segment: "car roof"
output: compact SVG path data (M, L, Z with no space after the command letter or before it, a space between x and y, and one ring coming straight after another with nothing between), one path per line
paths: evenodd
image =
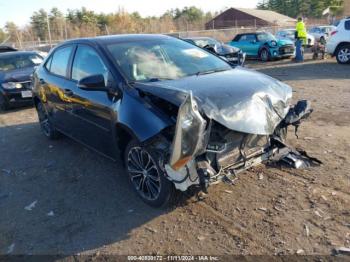
M10 51L12 52L8 52L0 53L0 58L3 57L17 56L23 54L29 54L27 55L34 54L38 54L37 52L33 51Z
M186 39L189 40L201 40L204 39L202 40L207 39L215 39L211 37L186 37L188 38L182 38L186 40Z
M286 29L282 29L278 31L296 31L296 29L292 28L288 28Z
M115 35L101 36L88 38L84 38L74 39L63 42L56 46L58 47L62 45L71 44L87 43L94 44L101 44L116 43L120 43L134 41L140 41L159 40L170 39L174 39L174 37L158 34L124 34L120 35Z

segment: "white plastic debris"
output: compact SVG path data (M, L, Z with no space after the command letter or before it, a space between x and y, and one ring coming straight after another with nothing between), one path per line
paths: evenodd
M314 212L317 216L322 218L323 217L318 211L314 211Z
M299 249L295 252L298 254L299 254L299 255L304 253L304 250L303 249Z
M12 253L15 247L15 243L13 243L8 247L7 254L8 254Z
M47 216L54 216L54 212L52 211L51 211L47 213Z
M309 227L305 224L304 226L307 238L308 236L309 238L310 230L309 232Z
M350 248L344 247L338 247L340 248L335 248L336 255L337 254L345 254L350 255Z
M259 180L263 180L264 177L262 173L259 173L258 178Z
M35 208L36 205L38 201L36 199L35 201L28 205L24 208L25 210L30 211L34 208Z

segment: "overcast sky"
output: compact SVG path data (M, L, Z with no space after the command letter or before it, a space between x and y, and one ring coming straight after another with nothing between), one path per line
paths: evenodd
M138 11L143 16L158 16L162 14L166 11L172 8L182 8L186 6L195 6L207 11L216 12L214 11L219 11L226 7L239 7L254 8L257 4L258 0L175 0L0 0L0 27L4 26L6 21L12 21L21 26L22 26L29 22L29 18L33 12L41 8L43 8L48 11L53 7L57 7L64 12L68 9L75 9L83 6L96 12L101 12L108 13L117 11L119 7L123 7L126 11L131 12Z

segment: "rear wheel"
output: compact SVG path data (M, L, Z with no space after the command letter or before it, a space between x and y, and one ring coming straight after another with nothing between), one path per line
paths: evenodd
M260 59L261 61L266 62L270 60L270 54L268 49L264 48L260 51Z
M350 44L346 44L337 48L336 53L335 55L338 63L341 64L350 64Z
M2 111L6 111L9 107L8 103L7 102L3 96L3 95L0 94L0 110Z
M161 157L158 152L153 152L153 150L146 148L138 143L136 140L132 140L126 148L124 158L126 168L128 172L129 178L133 188L141 199L146 203L154 207L158 207L165 206L171 203L175 196L176 192L173 183L166 178L165 171L160 167Z
M42 103L40 101L36 106L37 111L40 125L42 131L47 138L54 140L54 139L58 139L60 136L60 135L59 131L56 130L54 126L51 122L45 109Z

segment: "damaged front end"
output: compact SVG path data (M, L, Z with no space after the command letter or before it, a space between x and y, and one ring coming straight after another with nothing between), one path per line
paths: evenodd
M232 183L234 177L239 173L251 167L267 161L282 161L296 168L307 167L313 162L320 163L317 159L311 158L304 152L300 152L285 144L285 140L288 126L294 126L296 132L302 120L308 117L312 112L309 101L299 101L293 108L288 105L291 95L286 95L284 101L271 101L271 96L265 95L253 98L245 107L241 105L238 113L242 118L237 120L238 128L233 129L235 123L232 121L228 124L222 121L222 113L219 118L209 114L208 110L199 107L190 91L186 98L180 107L178 113L174 137L172 143L169 161L164 165L169 180L173 181L177 189L184 191L193 185L199 185L205 193L209 184L214 184L224 180ZM260 125L262 132L241 132L245 127L247 131L253 131L253 124L259 128L258 121L265 123ZM234 110L231 119L236 117ZM220 114L220 109L214 113ZM244 110L246 114L242 117ZM254 103L254 99L259 102ZM252 109L257 110L253 113ZM266 118L261 119L262 115Z

